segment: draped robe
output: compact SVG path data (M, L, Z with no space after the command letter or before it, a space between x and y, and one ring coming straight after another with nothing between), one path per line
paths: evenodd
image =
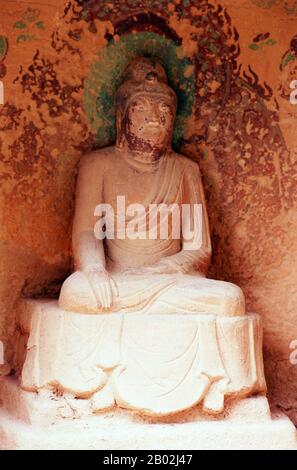
M101 203L110 203L114 210L114 220L116 227L120 217L124 217L125 227L131 220L131 215L117 213L116 196L126 196L125 192L139 174L148 174L153 184L138 193L133 201L143 205L147 216L152 213L151 206L162 204L169 205L176 204L181 208L183 204L189 204L192 220L194 204L201 205L202 218L197 236L200 241L199 247L195 249L188 249L182 233L183 221L181 220L180 239L172 238L173 224L169 225L169 237L163 238L149 239L147 217L145 223L139 222L138 229L142 233L142 237L132 239L115 234L114 239L106 237L104 244L106 267L117 286L118 293L110 310L114 312L132 312L165 314L170 313L184 313L215 314L223 316L239 316L245 314L244 297L240 288L233 284L205 278L211 252L211 246L207 213L201 177L198 165L189 159L170 151L155 164L138 161L128 157L113 147L86 155L80 167L74 224L74 231L83 240L83 235L93 233L96 220L94 209ZM59 305L65 310L89 313L98 313L103 311L102 307L97 303L95 295L84 272L78 269L64 283L60 294ZM166 222L161 215L156 221L159 235L161 226ZM155 268L160 262L166 264L165 273ZM122 179L123 167L126 180ZM98 248L102 240L96 240Z

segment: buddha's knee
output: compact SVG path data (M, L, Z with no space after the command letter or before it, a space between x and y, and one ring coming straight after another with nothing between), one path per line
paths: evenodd
M95 296L92 290L87 278L83 272L76 271L65 280L62 286L59 298L59 306L63 309L69 311L80 312L93 313L99 310L98 308Z
M222 314L225 316L240 316L245 315L245 300L244 295L240 287L234 284L230 283L224 283L226 290L222 307L223 311Z

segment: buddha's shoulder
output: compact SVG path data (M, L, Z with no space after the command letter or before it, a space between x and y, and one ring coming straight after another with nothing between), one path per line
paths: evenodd
M110 146L106 147L92 151L82 156L80 160L80 168L99 169L103 169L106 165L111 163L116 157L115 146Z
M197 171L200 172L198 163L190 158L178 153L174 152L172 152L174 158L177 165L182 169L187 172Z

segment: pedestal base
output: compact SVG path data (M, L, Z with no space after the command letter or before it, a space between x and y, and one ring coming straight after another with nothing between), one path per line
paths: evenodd
M252 314L240 317L222 317L208 314L202 315L190 314L145 315L138 313L80 314L62 310L55 301L24 301L20 322L29 333L26 358L22 373L22 389L29 391L50 390L71 395L76 398L93 399L92 412L99 412L114 405L151 416L164 416L190 409L200 402L206 414L217 414L223 412L225 400L242 398L266 392L262 358L262 330L260 317Z
M18 340L14 369L22 373L21 378L5 378L0 381L0 449L87 449L108 450L245 449L297 449L296 430L287 417L277 414L271 416L267 399L262 359L262 332L260 319L256 314L243 317L222 318L211 315L143 315L133 314L85 315L62 311L54 301L23 301L19 313L19 330L21 334ZM24 364L23 349L27 350Z
M12 418L6 413L0 410L0 449L7 450L145 450L188 450L192 449L203 450L251 450L255 449L264 450L297 450L297 446L294 426L285 415L273 415L272 420L256 423L247 423L228 421L191 422L173 424L161 423L152 425L145 422L135 422L118 413L74 421L70 420L45 428L29 425Z
M16 379L6 378L0 381L0 398L3 408L0 409L0 449L23 450L31 449L40 450L68 449L89 450L169 450L242 449L292 449L297 450L296 430L288 418L281 414L273 413L271 418L266 397L262 396L247 398L231 402L225 408L224 417L206 417L197 406L183 415L161 419L144 417L122 410L116 409L96 415L90 416L84 408L86 400L69 401L67 397L59 397L43 393L32 393L21 390Z

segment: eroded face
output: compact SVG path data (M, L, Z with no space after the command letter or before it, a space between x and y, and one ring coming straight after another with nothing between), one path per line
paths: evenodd
M175 114L175 109L173 104L169 97L158 95L154 96L140 95L131 101L127 109L125 120L125 132L129 147L136 151L154 151L158 152L166 146L171 138Z

